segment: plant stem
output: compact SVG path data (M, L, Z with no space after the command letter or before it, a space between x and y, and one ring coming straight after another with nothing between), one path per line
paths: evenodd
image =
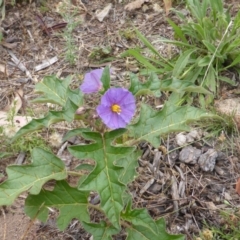
M72 176L83 176L84 174L77 172L71 171L67 171L68 174Z

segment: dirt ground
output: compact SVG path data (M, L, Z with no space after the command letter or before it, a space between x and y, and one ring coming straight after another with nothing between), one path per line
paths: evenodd
M14 6L7 4L5 17L0 26L5 39L0 45L0 109L2 110L8 103L16 89L23 88L26 107L31 107L29 100L33 99L35 95L33 91L35 84L45 76L55 74L59 77L73 76L72 86L77 88L80 83L84 73L91 69L103 67L110 63L114 71L114 82L125 84L127 71L138 72L138 65L131 59L119 58L120 54L132 47L141 45L140 41L134 36L133 25L139 30L153 43L159 37L172 38L173 33L166 20L163 2L158 0L147 1L141 8L130 12L123 9L130 1L92 0L72 1L71 5L65 13L65 18L58 12L59 4L57 0L46 1L37 0L30 3L18 1ZM190 240L194 238L204 226L204 220L217 227L225 224L219 213L220 210L236 211L240 205L240 197L235 191L236 182L240 174L240 168L238 138L232 146L219 139L213 139L209 142L200 140L191 145L195 149L199 149L204 153L211 149L217 152L218 156L216 166L212 172L203 172L197 164L186 164L178 161L180 151L176 145L175 135L171 135L163 144L162 148L157 150L146 144L141 147L144 153L139 162L140 165L138 169L139 177L129 187L134 197L134 206L139 207L145 207L155 219L161 217L166 219L168 231L172 233L182 233ZM55 223L55 217L57 213L53 213L46 224L41 223L36 220L31 221L23 212L25 193L17 199L13 206L1 208L0 215L0 240L10 240L27 239L31 240L50 239L90 239L90 235L85 233L77 221L73 220L71 224L66 231L62 232L57 229ZM61 33L66 27L65 23L68 16L72 16L70 20L77 23L72 33L75 49L73 64L67 59L66 38ZM111 2L111 10L103 20L99 21L96 15ZM0 162L0 171L5 177L5 168L7 164L14 163L15 159ZM165 56L169 53L169 49L164 44L154 45ZM160 170L160 176L156 178L154 167L157 163ZM185 186L184 193L176 194L183 182ZM239 10L239 4L231 1L234 5L233 14ZM166 156L163 149L167 147L169 149L176 149ZM113 239L125 239L125 236L120 234ZM34 113L39 114L43 109L36 109ZM174 14L170 12L169 18L175 19ZM48 64L46 68L41 68L42 63ZM174 6L181 10L182 5ZM226 200L230 205L223 204ZM105 62L99 61L105 58Z

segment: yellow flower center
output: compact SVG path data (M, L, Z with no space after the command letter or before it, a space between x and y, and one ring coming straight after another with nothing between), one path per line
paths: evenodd
M111 110L114 112L119 113L117 114L121 113L121 107L119 105L115 104L114 103L111 107Z

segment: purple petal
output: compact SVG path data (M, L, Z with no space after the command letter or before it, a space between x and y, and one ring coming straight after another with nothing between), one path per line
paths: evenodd
M95 69L97 70L93 70L85 75L82 85L81 84L80 88L82 92L87 94L90 93L98 92L101 89L102 85L101 78L103 71L103 69Z
M135 103L135 99L131 92L130 93L127 89L121 88L111 88L102 96L101 103L97 108L97 112L100 117L105 124L110 128L115 129L120 128L124 128L131 120L134 114L136 107ZM119 114L112 111L110 107L114 104L118 104L121 108L121 112Z

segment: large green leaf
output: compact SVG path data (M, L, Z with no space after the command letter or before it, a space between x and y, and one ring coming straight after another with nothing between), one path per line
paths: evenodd
M60 230L64 230L72 219L75 218L79 219L81 221L89 221L89 216L87 208L88 206L88 200L89 192L84 192L80 191L76 188L70 187L66 181L58 181L53 191L48 191L43 189L38 195L29 195L25 202L25 213L32 218L38 217L37 218L44 222L47 220L48 216L49 208L55 208L59 209L59 215L57 220L57 224Z
M145 59L147 58L143 56L138 49L130 49L126 51L120 56L122 57L129 56L129 55L134 57L138 61L145 67L148 69L153 70L157 70L157 68L153 65L151 64L149 60Z
M196 51L196 49L188 49L190 50L186 50L184 53L183 52L180 56L176 62L176 63L173 70L172 75L174 77L178 78L185 68L189 62L189 59L192 53Z
M29 133L33 132L40 129L49 127L51 124L56 123L61 121L65 121L69 122L73 121L75 117L75 113L78 107L78 105L76 105L71 101L68 98L66 105L63 109L62 111L49 111L45 117L43 118L38 119L34 119L26 125L19 130L14 136L12 140L14 140L13 141L26 134Z
M32 101L41 103L45 102L54 103L62 106L62 109L58 111L49 111L45 117L40 119L34 119L26 125L19 130L12 139L13 141L25 134L41 129L45 127L47 128L52 124L57 122L64 121L70 122L74 120L76 111L79 107L79 106L83 104L83 94L77 89L72 91L69 87L70 81L71 83L71 78L69 77L64 80L60 80L54 76L44 77L44 80L36 85L36 91L43 94L42 96Z
M210 94L212 93L208 91L204 88L200 86L195 85L193 82L185 80L181 80L174 78L173 79L165 80L161 82L161 84L160 89L163 91L170 91L178 93L187 92L193 92L206 94Z
M156 96L160 96L160 88L161 82L158 77L155 73L151 73L149 78L146 82L142 83L140 82L136 74L131 73L130 76L131 85L129 89L135 96L146 94L153 94Z
M55 155L40 148L35 148L32 153L32 163L28 165L18 166L20 165L14 165L7 167L6 171L8 175L8 179L0 185L0 205L11 205L18 195L25 191L28 191L32 194L38 194L44 184L48 181L52 179L59 180L65 179L67 176L65 166L61 159L57 158Z
M120 174L119 179L122 183L127 184L134 180L134 179L137 175L136 169L138 166L138 159L141 155L141 154L140 150L139 152L136 151L130 154L126 157L120 159L116 162L118 166L122 166L123 168Z
M85 230L92 234L94 238L94 240L112 240L112 238L111 236L118 233L119 231L111 225L110 225L103 221L101 221L101 222L97 224L93 223L87 223L83 222L82 224Z
M125 212L121 215L121 218L129 223L129 221L132 225L128 224L127 230L128 234L127 240L160 240L158 239L165 240L184 240L184 236L180 235L172 235L167 233L165 229L165 224L163 219L160 219L156 221L154 221L148 213L146 209L131 209L131 204L128 204L128 205Z
M94 240L112 240L112 238L111 236L118 233L119 231L119 230L115 228L111 225L110 225L103 221L100 221L102 222L95 224L97 223L89 223L83 222L82 224L85 230L92 234L94 238Z
M69 76L63 80L59 79L55 76L45 76L42 82L37 83L35 88L35 92L43 94L43 95L33 100L32 102L45 103L52 103L63 106L64 107L66 103L68 98L70 97L72 101L76 104L80 104L78 103L82 101L82 98L81 93L78 89L77 93L69 88L69 84L71 83L71 77ZM71 95L76 95L72 98Z
M92 159L96 162L94 170L83 180L80 186L80 190L96 191L99 193L101 200L101 207L115 228L119 228L119 219L120 213L123 208L123 202L122 197L123 193L126 189L126 186L119 179L120 174L122 174L122 169L128 168L129 164L127 160L125 163L121 161L121 166L117 166L117 161L120 159L125 158L132 154L135 148L131 147L116 147L111 144L117 136L118 137L123 134L127 130L123 129L120 129L102 134L97 132L82 132L81 135L86 139L94 142L87 145L83 145L68 147L71 154L80 159Z
M193 122L199 120L204 117L212 117L215 116L203 110L194 107L188 106L177 106L168 102L161 111L157 111L153 110L150 106L143 104L141 108L140 118L137 123L128 127L130 135L134 139L127 143L131 144L143 140L145 140L151 143L154 147L158 147L160 143L160 137L161 135L176 131L187 131L190 129L187 125L188 122Z

